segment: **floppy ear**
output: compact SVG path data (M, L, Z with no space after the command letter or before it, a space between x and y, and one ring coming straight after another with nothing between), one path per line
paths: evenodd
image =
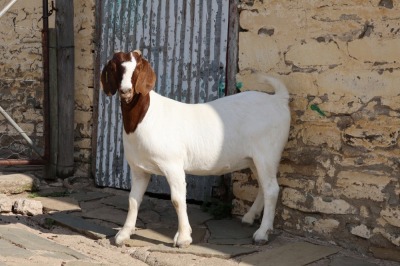
M137 66L133 74L132 79L132 84L134 84L134 89L137 93L141 93L143 96L146 95L154 88L156 80L156 76L155 73L152 68L151 69L150 63L141 56L140 52L135 51L133 52L137 54L135 57L137 61Z
M105 93L109 96L113 95L116 93L118 85L117 86L116 73L116 67L115 63L110 60L104 68L103 68L101 76L101 81L102 87Z

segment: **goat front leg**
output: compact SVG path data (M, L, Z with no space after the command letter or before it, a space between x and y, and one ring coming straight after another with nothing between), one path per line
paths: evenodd
M119 246L123 244L134 232L137 218L138 210L142 201L143 196L148 185L150 178L150 174L145 173L139 170L131 170L132 179L131 184L131 190L129 196L129 208L126 220L122 228L115 237L115 243Z
M191 234L192 230L190 226L188 217L187 213L186 196L186 187L185 174L182 167L175 169L171 169L164 171L166 177L170 187L171 191L171 199L172 203L175 208L178 218L178 230L174 238L174 247L184 248L189 246L192 242Z

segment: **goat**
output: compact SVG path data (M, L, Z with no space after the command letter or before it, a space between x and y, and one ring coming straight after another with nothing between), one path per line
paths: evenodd
M174 238L174 247L188 247L192 242L190 226L187 213L185 173L195 175L219 175L247 168L251 169L259 183L259 190L254 203L243 217L242 222L250 224L264 211L261 225L252 237L256 244L265 244L268 240L268 235L272 229L279 188L276 177L282 152L287 141L290 127L290 113L288 105L289 94L283 83L273 77L264 77L264 81L273 86L275 90L275 95L253 91L244 92L202 104L186 104L161 96L154 91L156 76L149 63L144 59L139 50L127 53L119 52L114 54L102 70L101 78L102 88L107 95L113 95L119 90L124 130L123 141L125 157L130 166L132 179L132 184L129 196L129 208L125 224L115 237L115 244L122 245L134 232L139 207L152 173L165 176L171 189L171 201L176 210L178 218L178 230Z

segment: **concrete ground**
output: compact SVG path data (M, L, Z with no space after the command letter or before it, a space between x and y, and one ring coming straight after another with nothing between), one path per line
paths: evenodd
M9 196L13 198L28 198L42 202L44 214L32 216L27 216L10 213L0 213L0 265L60 265L68 266L93 265L203 265L211 266L234 265L272 265L276 266L291 265L312 265L347 266L400 265L399 263L371 258L341 248L332 244L296 236L280 231L274 232L269 243L263 246L252 245L252 235L257 228L242 225L237 218L217 220L201 210L199 205L188 204L188 212L193 232L193 243L189 248L181 249L172 247L172 240L177 228L177 218L171 203L167 200L145 197L139 212L136 234L122 247L116 247L113 242L113 236L124 223L128 206L128 192L109 188L101 189L83 181L64 186L56 183L49 186L43 183L39 192L34 194L26 193Z

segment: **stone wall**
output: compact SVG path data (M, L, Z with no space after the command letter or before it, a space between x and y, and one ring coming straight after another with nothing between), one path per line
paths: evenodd
M42 21L40 21L41 13L41 0L33 0L31 1L19 1L6 13L0 19L0 105L18 124L30 137L38 147L43 147L44 143L43 138L43 97L41 41L41 37ZM26 143L16 130L6 121L4 117L0 113L0 159L36 159L40 157L31 152ZM0 9L2 10L10 1L6 0L0 0Z
M380 248L388 248L400 253L400 184L400 150L399 144L400 120L400 2L391 0L355 1L332 0L328 1L296 1L282 0L260 1L243 0L240 5L239 70L237 78L249 89L258 89L251 75L257 70L277 76L285 82L291 94L290 104L292 115L291 131L278 174L281 191L276 215L275 226L299 234L320 237L363 252L371 251L378 256L383 256ZM233 174L234 214L244 214L256 196L257 183L248 171Z
M91 165L93 114L94 76L94 71L95 63L94 59L95 47L95 0L80 0L74 1L75 49L75 153L74 153L76 169L76 175L81 176L91 176L90 164Z
M2 59L0 61L0 84L1 88L0 95L0 104L18 123L27 134L36 141L39 147L43 149L43 78L41 38L42 22L42 0L31 0L27 1L17 1L12 7L0 20L0 51ZM85 176L90 176L91 146L93 101L94 61L95 0L74 1L75 54L75 153L76 175ZM19 138L17 132L0 116L0 131L3 135L0 139L9 144L13 138ZM54 28L55 12L49 19L50 28ZM11 1L8 0L0 0L0 9Z

